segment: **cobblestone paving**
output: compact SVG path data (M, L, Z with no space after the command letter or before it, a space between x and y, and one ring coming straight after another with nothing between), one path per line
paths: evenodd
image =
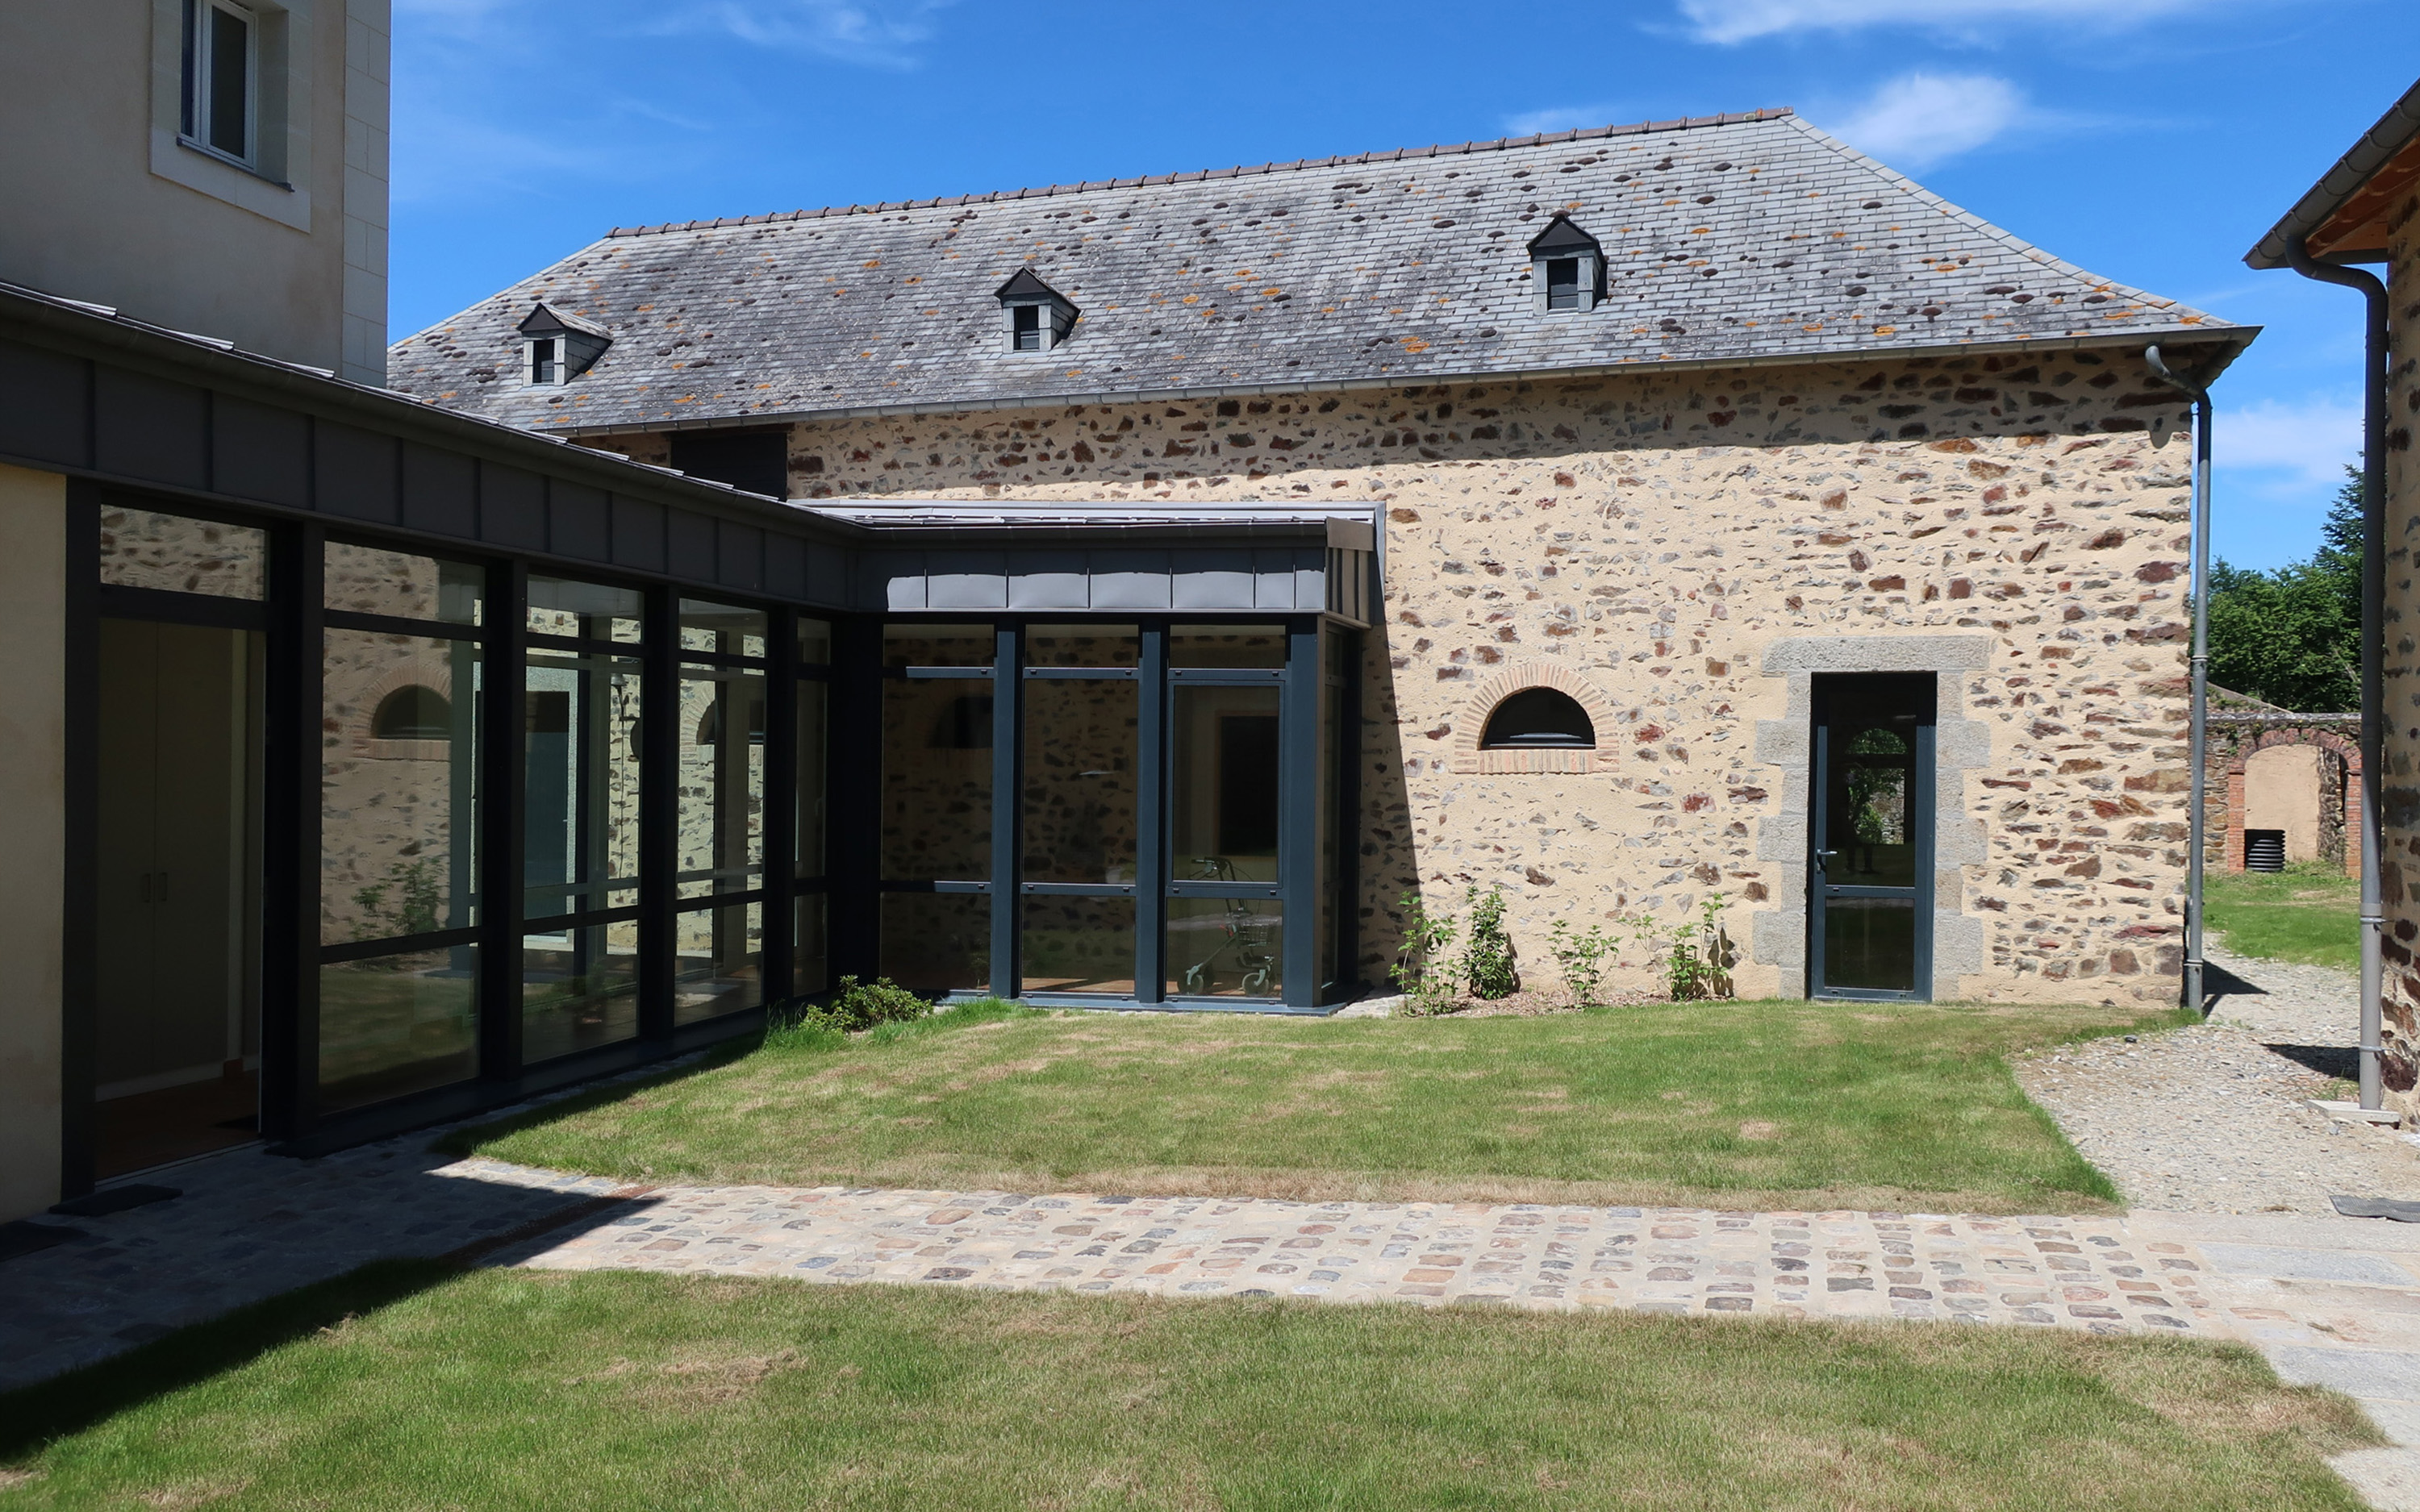
M1692 1210L1424 1203L1372 1204L749 1187L659 1191L596 1227L507 1250L503 1257L533 1267L784 1276L811 1282L879 1281L1087 1292L1139 1291L1175 1296L1273 1296L1433 1304L1486 1299L1536 1308L2061 1324L2104 1333L2211 1334L2200 1260L2184 1242L2136 1241L2122 1218L1996 1218L1857 1212L1760 1213Z

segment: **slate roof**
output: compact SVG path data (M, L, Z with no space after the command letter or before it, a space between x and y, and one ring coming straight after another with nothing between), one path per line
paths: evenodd
M433 402L537 428L588 431L1405 384L1663 365L1720 366L1867 353L1941 353L2012 346L2064 347L2206 332L2241 344L2255 332L2079 270L1950 205L1784 110L1758 112L1297 162L619 231L391 349L390 384ZM1537 312L1524 247L1561 211L1604 245L1608 299L1591 312ZM596 365L563 388L523 388L514 327L540 299L613 329L616 340ZM995 289L1029 268L1084 312L1069 339L1046 353L1005 353Z

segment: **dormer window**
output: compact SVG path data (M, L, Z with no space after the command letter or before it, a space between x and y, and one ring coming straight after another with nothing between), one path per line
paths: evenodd
M541 301L517 328L523 341L525 382L532 386L560 386L588 370L613 343L613 335L607 328L579 316L554 311Z
M1068 339L1080 313L1076 306L1029 270L1021 270L995 292L1003 311L1005 349L1011 352L1037 352L1048 350Z
M1604 258L1596 239L1559 214L1528 247L1532 263L1535 307L1542 312L1590 311L1603 299Z

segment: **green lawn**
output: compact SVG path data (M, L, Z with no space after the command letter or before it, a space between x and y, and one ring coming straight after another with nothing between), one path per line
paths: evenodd
M1102 1298L617 1273L448 1273L427 1263L388 1263L177 1335L0 1406L0 1509L584 1509L1374 1508L1993 1509L2292 1512L2359 1507L2321 1457L2377 1441L2348 1400L2281 1384L2247 1350L2043 1329L1818 1324L1270 1302Z
M2205 904L2209 928L2222 933L2225 949L2242 955L2336 967L2348 971L2359 970L2359 883L2333 867L2304 862L2277 873L2211 873L2205 880Z
M1004 1008L969 1010L846 1039L828 1032L778 1033L754 1052L658 1082L614 1088L452 1138L457 1150L641 1180L1188 1193L1303 1198L1452 1199L1980 1211L2105 1211L2118 1196L2016 1087L2004 1057L2019 1046L2174 1021L2120 1009L1763 1002L1667 1005L1536 1018L1287 1020L1245 1015L1051 1014Z

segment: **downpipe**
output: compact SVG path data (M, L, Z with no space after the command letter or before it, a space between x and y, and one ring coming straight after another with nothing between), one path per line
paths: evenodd
M2174 374L2164 362L2157 344L2145 349L2144 360L2153 374L2193 399L2192 556L2190 578L2193 623L2190 659L2188 878L2184 926L2185 947L2183 1002L2197 1012L2206 1012L2204 934L2204 895L2206 862L2207 691L2211 458L2212 406L2207 390Z
M2366 300L2366 368L2364 381L2363 524L2360 748L2363 779L2361 825L2359 1097L2361 1108L2374 1110L2382 1106L2382 802L2386 774L2382 760L2382 645L2385 529L2385 436L2389 303L2385 284L2365 270L2316 261L2300 236L2286 244L2288 264L2302 276L2360 290Z

